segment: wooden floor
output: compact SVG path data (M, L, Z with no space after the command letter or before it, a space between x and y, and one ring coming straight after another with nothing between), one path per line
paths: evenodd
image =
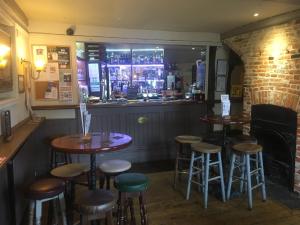
M185 179L181 181L176 190L172 189L173 173L171 172L161 172L157 173L147 174L150 178L150 186L147 195L147 211L150 225L194 225L198 224L205 225L255 225L280 225L293 225L300 224L300 210L292 210L281 204L270 199L265 202L261 201L259 192L255 193L254 206L250 212L247 208L247 201L246 196L237 197L224 203L213 195L209 195L208 209L204 209L202 203L202 195L194 187L189 201L185 200L184 196L186 185Z

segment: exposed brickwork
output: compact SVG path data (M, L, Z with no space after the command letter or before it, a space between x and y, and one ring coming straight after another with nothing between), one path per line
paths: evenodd
M263 29L229 38L223 41L238 54L241 56L245 66L244 89L244 107L243 105L244 114L250 114L252 105L259 104L272 104L292 109L298 113L298 121L295 168L295 182L294 191L300 192L300 58L291 58L300 52L300 20L295 20L288 23ZM249 126L244 129L249 131Z

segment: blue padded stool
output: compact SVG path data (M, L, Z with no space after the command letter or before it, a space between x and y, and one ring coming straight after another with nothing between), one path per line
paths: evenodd
M144 194L148 186L149 182L148 178L144 174L138 173L125 173L119 175L115 177L114 186L119 192L119 197L117 203L117 225L126 225L128 221L127 220L127 209L129 206L131 216L131 220L130 224L136 224L135 219L134 211L133 198L137 195L139 199L140 213L141 221L141 225L147 225L146 212L144 202Z

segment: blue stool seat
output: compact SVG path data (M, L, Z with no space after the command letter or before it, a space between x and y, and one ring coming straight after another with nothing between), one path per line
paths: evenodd
M148 186L149 181L147 177L143 174L139 173L123 173L125 174L121 174L115 177L115 182L114 182L116 189L117 189L122 192L140 192L145 191Z

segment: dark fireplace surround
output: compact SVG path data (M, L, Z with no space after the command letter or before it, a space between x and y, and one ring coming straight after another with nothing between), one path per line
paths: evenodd
M297 113L290 109L274 105L266 104L260 104L258 105L253 105L251 109L251 134L255 136L258 140L258 143L263 146L263 153L265 173L270 181L286 186L291 191L293 191L294 183L295 162L296 148L297 115Z

